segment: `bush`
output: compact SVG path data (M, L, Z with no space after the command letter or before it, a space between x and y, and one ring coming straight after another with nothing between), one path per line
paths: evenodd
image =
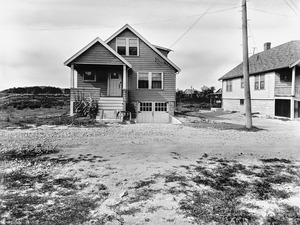
M83 117L96 118L96 117L98 113L98 105L97 101L96 101L91 98L87 99L89 100L83 100L85 99L78 100L74 102L74 108L76 116Z

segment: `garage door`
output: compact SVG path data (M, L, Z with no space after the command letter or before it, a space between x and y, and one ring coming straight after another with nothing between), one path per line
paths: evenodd
M168 103L158 102L140 102L138 106L137 121L139 123L169 123L170 118L168 110Z

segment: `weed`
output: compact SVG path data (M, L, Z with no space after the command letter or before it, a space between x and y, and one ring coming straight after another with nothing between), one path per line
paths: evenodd
M157 190L149 189L145 189L141 190L139 189L135 191L134 196L133 196L128 199L128 203L133 203L142 201L146 201L151 198L154 197L152 196L158 192Z
M156 182L153 180L147 180L149 181L143 180L145 181L142 180L137 182L136 183L134 188L137 189L147 186L151 185L149 184L153 184Z
M264 180L262 181L255 181L253 184L253 188L252 192L256 197L257 199L262 200L267 200L271 198L272 197L285 199L289 197L289 193L285 191L281 190L273 189L271 185L268 181Z
M7 195L3 197L6 206L4 210L2 208L1 211L5 212L9 212L11 218L7 220L5 224L11 225L16 224L27 224L36 225L40 224L47 225L58 224L56 225L73 224L81 224L88 220L89 220L89 214L90 210L96 208L96 201L89 198L77 196L71 196L52 198L45 198L37 196L31 195L24 195L15 194L11 195Z
M30 144L26 145L14 146L9 146L3 149L0 154L0 160L7 159L5 160L25 159L31 159L40 156L48 154L58 153L59 149L55 146L51 144L37 144L35 145Z
M182 181L186 181L186 177L184 176L178 175L174 172L165 176L165 181L166 183L173 182Z
M283 208L281 210L277 210L272 214L268 215L266 219L264 224L268 225L275 224L273 225L288 224L295 225L300 224L300 208L295 206L292 206L284 204L281 208Z
M31 187L37 182L41 183L47 181L48 175L48 174L43 172L36 174L30 174L24 171L24 169L17 169L19 170L15 170L10 173L4 174L3 179L3 184L4 184L6 188L19 188L24 187L26 186Z
M161 206L150 206L147 211L147 212L152 213L156 212L161 208L163 207Z
M275 163L277 162L289 164L292 162L290 160L286 159L271 158L267 158L269 159L260 159L262 162L267 163Z
M276 176L271 176L266 178L265 180L270 183L277 184L288 183L292 183L294 178L290 176L284 175L274 175Z
M236 198L231 196L235 194L231 192L233 191L217 192L205 191L201 193L199 192L194 192L193 195L185 200L180 202L180 209L184 211L186 215L192 217L196 224L206 224L210 223L217 224L235 224L252 223L256 221L257 217L249 212L240 208L239 206L241 202Z
M137 207L130 207L130 208L122 210L117 211L117 214L121 216L124 215L130 215L134 216L136 213L141 212L141 209Z

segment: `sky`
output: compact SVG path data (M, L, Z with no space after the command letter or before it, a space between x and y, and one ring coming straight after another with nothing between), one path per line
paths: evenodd
M200 90L204 85L209 87L213 86L217 89L221 87L220 77L242 62L242 29L241 0L89 0L0 0L0 90L8 88L40 85L66 88L70 86L70 68L63 65L65 61L98 36L104 41L124 25L128 23L152 44L174 49L168 56L182 70L177 76L177 88L184 90L191 87ZM300 40L300 0L250 0L246 2L248 7L249 43L249 53L263 51L263 44L270 41L273 47L294 40Z

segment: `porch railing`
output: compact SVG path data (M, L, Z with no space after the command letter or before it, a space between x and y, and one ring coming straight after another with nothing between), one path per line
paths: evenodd
M71 88L70 91L70 97L71 101L81 100L82 99L86 99L91 97L94 100L98 101L100 98L100 88Z
M300 97L300 87L296 87L295 90L295 95L296 97Z
M275 87L275 96L291 96L291 86L287 86L289 87Z

